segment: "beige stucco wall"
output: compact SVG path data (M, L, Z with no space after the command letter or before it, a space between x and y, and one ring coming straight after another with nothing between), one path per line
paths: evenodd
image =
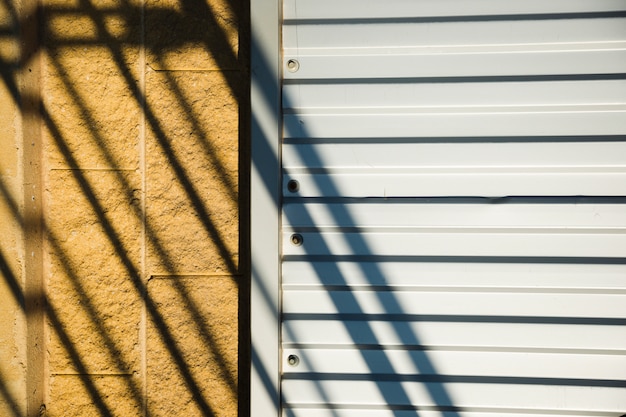
M40 245L30 242L37 239L20 224L5 195L0 195L1 252L28 294L28 283L37 283L46 302L45 322L41 326L42 341L41 398L47 416L236 416L242 400L239 366L245 371L245 329L247 274L242 244L246 221L240 214L246 205L239 193L246 188L242 146L246 141L244 113L248 78L245 49L247 5L238 0L176 1L172 0L104 1L46 0L37 4L40 15L40 40L36 53L28 55L37 65L40 112L37 120L24 114L3 83L0 87L0 110L4 116L0 122L0 148L0 164L2 184L19 206L29 193L29 182L39 182L41 193L40 209L43 228ZM0 282L0 380L12 396L8 402L0 389L0 415L26 415L27 387L36 377L26 372L38 359L25 351L38 322L27 323L25 309L12 296L7 275ZM39 129L39 161L33 166L30 156L19 152L25 137L20 126L24 122ZM3 60L18 44L0 44ZM0 10L0 25L8 18ZM26 71L24 62L14 72ZM24 256L27 250L40 256Z
M0 37L0 61L3 77L0 83L0 416L20 416L26 414L26 322L24 309L23 238L22 228L23 218L23 173L21 164L22 158L22 119L19 109L20 80L19 67L20 54L17 12L12 6L20 6L0 3L0 27L10 34Z
M20 118L15 104L5 86L0 85L0 112L3 116L0 120L0 148L4 154L0 161L0 366L0 416L20 416L26 411L26 327L21 294L24 287L22 268L23 252L21 227L17 215L22 205L19 167L18 163Z

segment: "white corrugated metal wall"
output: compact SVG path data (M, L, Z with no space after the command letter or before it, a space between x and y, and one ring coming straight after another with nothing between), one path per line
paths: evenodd
M626 61L626 0L283 0L283 132L282 394L284 415L299 417L353 417L618 416L626 413Z

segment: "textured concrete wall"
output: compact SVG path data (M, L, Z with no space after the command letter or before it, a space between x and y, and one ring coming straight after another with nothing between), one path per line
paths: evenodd
M246 205L239 191L245 189L241 144L245 142L245 122L240 116L246 108L247 66L239 43L246 40L246 5L238 0L80 0L46 0L40 3L40 106L42 211L41 289L47 302L44 331L43 402L46 416L237 416L242 396L239 367L246 369L245 353L239 348L246 336L240 332L241 305L246 305L246 266L240 262L242 228L241 207ZM12 391L21 416L26 408L27 356L16 343L28 330L18 302L0 303L0 381ZM30 161L18 154L19 126L3 116L0 126L0 147L16 151L0 155L3 183L10 192L28 194L16 174ZM17 272L22 261L33 262L19 253L22 227L4 202L0 204L2 251ZM20 121L20 111L4 85L0 85L0 110ZM6 277L0 283L0 298L10 300ZM8 415L3 395L0 389L0 415Z
M2 82L0 82L0 416L21 416L26 414L26 321L24 309L24 278L23 269L24 251L22 227L23 218L22 125L22 119L19 109L20 92L19 79L19 63L20 59L18 5L13 3L0 3L0 26L5 34L0 39L0 66L2 70Z
M24 285L22 272L23 258L23 242L20 224L13 211L22 205L18 162L19 136L16 131L20 124L19 114L6 89L0 85L0 112L3 116L0 120L0 147L3 151L3 158L0 158L0 302L0 416L22 416L26 409L26 330L22 294Z

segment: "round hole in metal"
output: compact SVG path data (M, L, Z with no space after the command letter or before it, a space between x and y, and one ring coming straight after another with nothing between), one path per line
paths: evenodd
M294 180L290 180L289 182L288 180L287 187L288 191L293 193L298 191L299 189L299 185L298 181Z

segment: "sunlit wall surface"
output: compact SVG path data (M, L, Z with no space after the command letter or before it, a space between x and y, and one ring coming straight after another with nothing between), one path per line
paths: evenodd
M247 136L244 116L248 77L246 43L247 4L240 0L31 1L0 0L0 55L2 71L0 86L0 331L0 416L236 416L243 403L246 371L245 332L238 331L247 314L245 230L246 219L238 214L245 206L246 156L240 152Z

